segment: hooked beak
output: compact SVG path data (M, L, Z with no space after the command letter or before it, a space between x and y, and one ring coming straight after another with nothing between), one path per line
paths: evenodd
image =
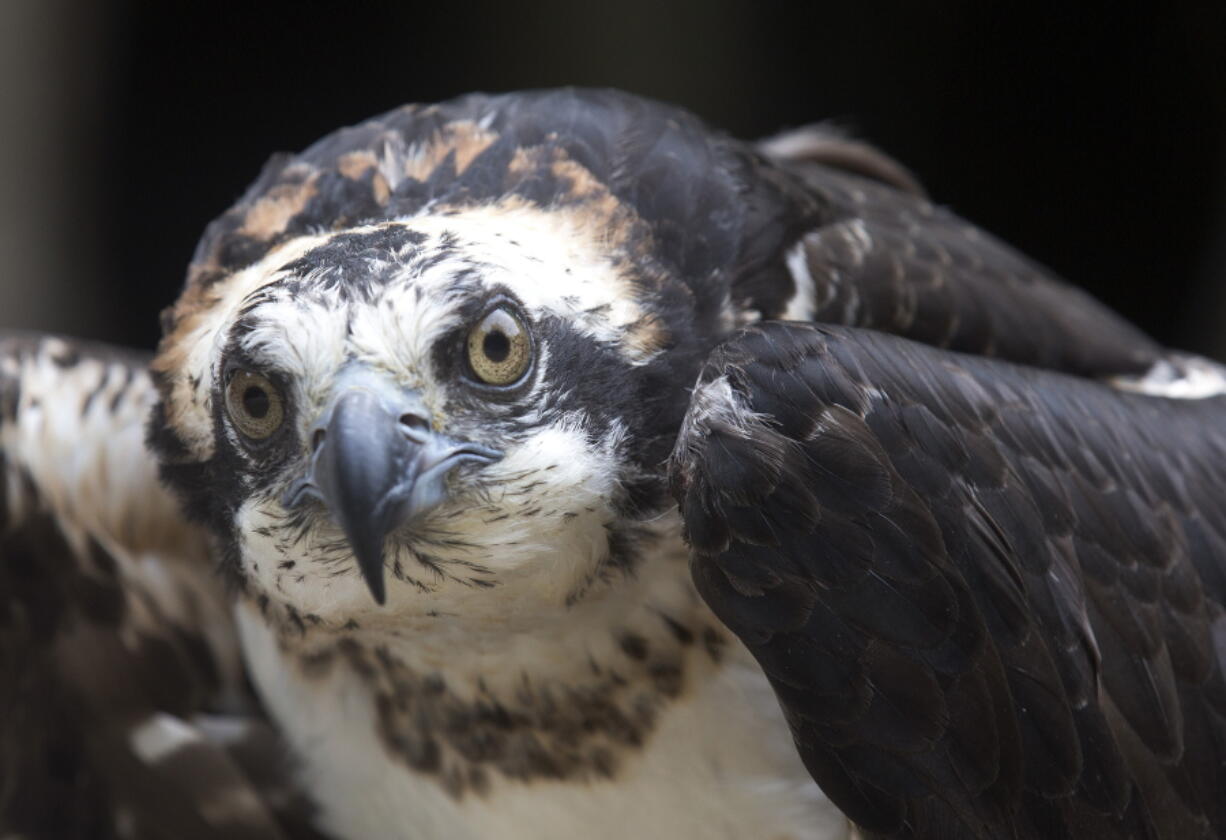
M427 411L416 393L403 391L368 374L340 389L313 432L314 450L310 475L293 483L282 500L288 510L310 499L321 500L348 540L362 574L377 604L385 604L384 545L389 533L440 504L446 497L445 476L461 463L494 463L502 453L481 445L455 440L432 430Z

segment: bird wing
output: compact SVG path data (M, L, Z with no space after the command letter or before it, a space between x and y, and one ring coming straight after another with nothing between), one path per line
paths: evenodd
M870 146L817 125L764 141L759 148L780 166L798 177L821 205L818 221L788 258L798 288L803 290L807 311L791 318L873 328L944 348L1092 376L1143 372L1162 354L1153 341L1083 291L1069 285L996 238L927 199L916 181L897 163Z
M49 336L0 332L0 835L30 837L281 838L294 834L296 816L284 827L268 798L285 783L285 766L272 735L248 695L227 603L201 532L183 520L173 500L158 483L156 465L144 446L144 423L155 398L144 356Z
M748 327L715 350L699 379L671 464L670 478L684 519L696 586L716 614L750 648L773 685L805 764L829 797L866 830L886 836L916 838L1214 837L1226 829L1226 681L1222 681L1226 649L1226 399L1171 400L1127 394L1091 380L950 352L869 330L775 322Z

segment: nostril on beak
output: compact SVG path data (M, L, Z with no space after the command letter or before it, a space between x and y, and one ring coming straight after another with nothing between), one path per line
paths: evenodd
M316 452L324 442L326 435L325 429L320 428L315 430L312 437L311 448L312 453Z
M430 431L430 423L428 419L416 413L409 412L403 414L398 418L401 425L408 429L422 432L426 432Z

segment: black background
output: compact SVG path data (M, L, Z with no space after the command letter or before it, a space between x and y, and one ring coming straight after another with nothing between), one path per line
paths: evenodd
M106 72L90 90L96 106L77 166L85 185L72 224L94 226L98 245L93 270L79 280L106 289L79 332L151 348L157 339L156 312L174 299L196 239L205 224L238 196L272 151L300 149L329 131L408 101L435 101L465 92L574 84L614 86L681 104L737 136L755 137L814 120L834 119L890 152L918 174L934 197L1090 290L1163 341L1226 357L1226 252L1226 14L1221 3L1168 3L1148 13L1111 6L972 3L825 3L787 14L776 4L711 2L507 3L185 4L135 1L64 25L88 28L105 42Z

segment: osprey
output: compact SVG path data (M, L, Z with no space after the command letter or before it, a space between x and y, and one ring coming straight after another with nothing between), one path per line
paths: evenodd
M928 200L905 170L872 148L818 127L748 145L711 130L686 112L615 92L566 89L409 106L328 136L300 155L275 157L240 202L206 229L154 359L39 334L5 334L0 349L0 835L25 837L786 838L1185 838L1226 836L1226 375L1211 362L1167 351L1088 297Z

